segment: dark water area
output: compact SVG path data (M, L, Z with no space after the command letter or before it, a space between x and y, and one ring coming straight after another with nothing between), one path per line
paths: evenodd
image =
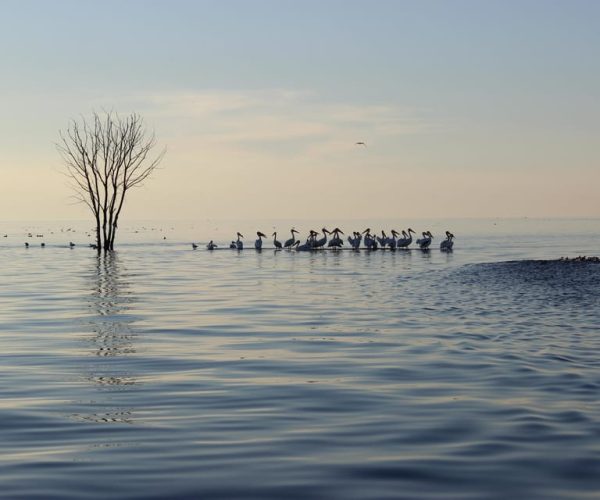
M429 499L466 498L599 498L600 492L600 264L550 261L574 244L571 238L549 251L544 236L498 246L499 236L479 234L457 240L455 251L355 252L193 251L184 239L142 244L133 237L113 255L100 256L81 245L71 249L58 243L24 250L21 241L0 247L1 282L0 287L0 489L2 498L218 498ZM577 247L591 256L600 239L581 235Z

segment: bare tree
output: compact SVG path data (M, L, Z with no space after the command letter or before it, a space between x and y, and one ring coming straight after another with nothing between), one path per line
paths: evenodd
M120 215L128 192L131 188L140 186L158 166L165 153L165 149L152 158L151 153L156 144L155 133L147 133L140 115L133 113L124 118L113 112L106 112L101 116L94 111L91 121L82 118L80 122L72 120L65 131L59 131L60 139L57 148L62 157L76 193L77 199L87 205L93 213L96 224L96 246L98 251L109 251L113 250Z

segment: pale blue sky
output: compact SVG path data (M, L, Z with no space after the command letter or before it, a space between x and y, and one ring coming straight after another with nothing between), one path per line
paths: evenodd
M0 1L0 103L0 165L5 181L0 188L0 219L84 216L84 208L71 206L53 143L69 118L101 108L141 112L169 150L163 168L145 188L132 196L129 215L165 218L236 216L244 205L244 216L267 217L276 204L278 217L393 216L388 200L404 201L403 216L600 216L600 175L598 148L600 101L600 2L592 1L170 1L19 1ZM369 143L365 151L353 147L358 139Z

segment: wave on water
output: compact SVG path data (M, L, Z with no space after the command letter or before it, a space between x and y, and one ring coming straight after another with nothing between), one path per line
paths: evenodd
M0 252L4 264L3 311L0 323L1 385L0 440L3 444L2 498L258 498L399 499L486 498L597 499L600 479L600 334L600 265L596 263L528 260L508 261L504 253L493 263L469 263L490 258L494 241L478 252L437 252L201 253L179 246L130 247L107 257L86 251L26 251L21 248Z
M510 293L514 299L520 295L523 300L532 300L553 303L557 301L579 303L583 305L590 305L598 302L600 298L600 264L596 262L567 261L555 260L520 260L490 263L474 264L465 265L458 273L459 280L462 284L503 294Z

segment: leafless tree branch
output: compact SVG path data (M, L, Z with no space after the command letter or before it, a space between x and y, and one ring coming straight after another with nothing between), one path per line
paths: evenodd
M141 186L159 165L166 152L165 148L154 157L150 156L157 142L154 133L147 133L140 115L133 113L124 118L111 111L104 111L102 116L94 112L90 121L81 116L80 121L71 120L65 131L59 131L59 140L56 146L65 166L65 173L70 179L78 201L86 204L93 213L96 223L96 243L98 250L113 251L118 221L129 189Z

